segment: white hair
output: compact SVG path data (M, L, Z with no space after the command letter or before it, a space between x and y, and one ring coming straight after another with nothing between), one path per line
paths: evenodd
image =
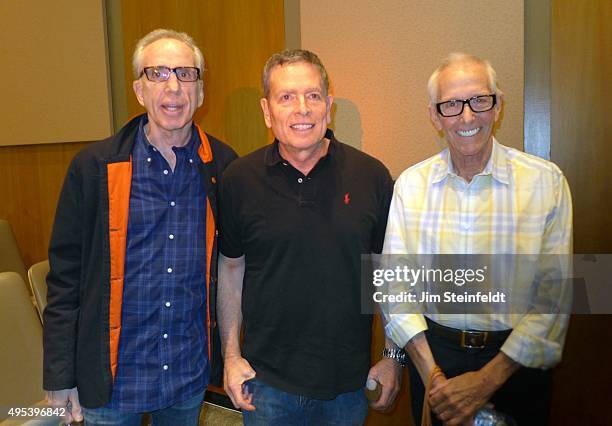
M453 52L448 55L436 69L429 78L427 88L431 106L438 102L439 88L439 77L442 71L453 65L463 63L471 63L483 66L487 75L489 88L493 94L499 94L500 92L497 83L497 74L488 60L484 60L476 56L458 52Z
M134 49L132 60L132 67L135 80L139 78L143 70L142 63L142 57L144 49L152 43L161 39L172 39L180 41L186 44L194 52L195 65L200 71L200 77L203 73L205 64L203 55L201 51L195 43L192 37L185 33L167 29L157 29L150 32L138 41Z

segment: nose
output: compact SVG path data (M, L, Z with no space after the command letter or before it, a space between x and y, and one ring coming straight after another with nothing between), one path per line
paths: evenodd
M464 122L472 122L475 116L475 113L473 112L468 104L465 104L464 107L461 117Z
M310 112L309 106L307 102L306 98L304 95L300 95L297 99L298 104L297 105L297 110L299 114L306 115Z
M176 92L180 90L180 83L176 76L175 72L171 72L169 77L167 81L166 79L165 85L166 83L166 89L173 92Z

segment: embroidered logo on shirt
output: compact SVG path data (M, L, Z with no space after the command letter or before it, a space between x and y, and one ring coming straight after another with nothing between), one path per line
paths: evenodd
M350 195L347 191L347 193L345 193L344 198L344 204L347 205L350 203Z

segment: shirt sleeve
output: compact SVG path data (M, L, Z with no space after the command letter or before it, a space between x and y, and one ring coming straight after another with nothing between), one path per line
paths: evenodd
M49 256L50 270L46 279L48 288L47 295L47 305L43 313L43 345L44 349L43 372L43 389L48 390L68 389L76 386L76 356L77 326L80 307L79 300L82 249L81 194L81 174L78 170L76 156L70 166L61 191L57 208L48 252Z
M241 257L244 253L242 244L241 227L238 218L240 207L238 203L239 198L234 196L236 191L235 182L231 175L226 172L223 176L220 183L219 216L219 249L222 254L227 257L234 258Z
M407 238L405 231L407 228L405 214L405 205L403 201L401 178L395 184L391 201L385 236L383 250L383 265L389 264L385 261L386 255L401 254L405 254L409 252ZM385 324L385 334L392 339L396 345L403 348L415 335L427 329L426 321L422 314L391 313L392 307L388 305L381 306L381 310Z
M383 166L381 166L384 170L381 177L378 190L379 200L378 210L379 208L377 223L373 231L371 253L381 253L385 236L385 231L386 229L390 203L393 191L393 181L388 170Z
M526 314L517 324L500 350L515 361L527 367L538 368L549 368L560 362L569 319L569 310L571 306L571 283L568 279L571 275L572 268L571 255L573 251L572 242L572 204L569 186L564 176L559 172L557 184L555 186L556 194L556 204L549 215L542 243L542 254L552 259L556 262L555 268L551 268L549 262L544 262L543 268L548 268L540 274L542 280L548 280L558 286L555 291L559 298L559 313Z

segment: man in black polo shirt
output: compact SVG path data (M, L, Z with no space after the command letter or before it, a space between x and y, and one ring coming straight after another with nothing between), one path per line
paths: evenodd
M389 172L379 161L336 140L328 126L332 101L326 72L317 55L303 50L292 50L273 55L266 64L263 75L264 97L260 100L265 121L276 137L273 143L238 160L225 171L221 193L222 207L220 245L219 319L225 362L225 389L235 405L243 410L245 425L297 424L363 424L368 407L362 390L368 377L382 383L382 395L371 407L384 410L392 403L399 386L399 364L386 357L370 369L371 316L360 313L360 254L381 251L392 188ZM241 346L240 339L241 324L245 327Z

